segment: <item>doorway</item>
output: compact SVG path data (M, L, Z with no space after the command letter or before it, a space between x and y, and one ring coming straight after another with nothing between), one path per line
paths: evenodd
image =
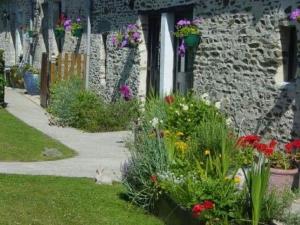
M149 96L153 95L157 96L159 95L160 83L160 40L161 20L160 15L150 15L148 18L148 43L147 47L148 51L148 59L147 74L148 72L147 79L147 96Z

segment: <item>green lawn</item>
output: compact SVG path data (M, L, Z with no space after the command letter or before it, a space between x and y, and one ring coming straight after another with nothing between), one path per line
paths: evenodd
M75 152L58 142L52 139L35 129L27 125L7 112L6 110L0 108L0 161L36 161L55 160L57 159L71 157L75 155ZM43 156L42 152L46 149L44 148L52 149L56 149L62 153L62 156L58 157Z
M142 210L121 199L120 196L124 190L121 185L117 184L112 186L100 185L96 185L93 180L87 179L61 178L56 177L36 176L0 175L0 225L14 225L18 224L25 225L117 225L163 225L163 223L155 217L148 215Z

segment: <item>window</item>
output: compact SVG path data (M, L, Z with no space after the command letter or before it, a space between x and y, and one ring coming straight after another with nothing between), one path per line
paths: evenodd
M295 26L283 26L280 28L281 40L282 49L283 69L283 78L284 82L290 82L294 81L296 77L297 67L297 31Z

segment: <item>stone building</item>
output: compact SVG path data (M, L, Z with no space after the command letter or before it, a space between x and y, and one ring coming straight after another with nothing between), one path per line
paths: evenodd
M296 75L300 72L300 54L297 50L300 46L300 25L290 21L289 16L292 10L300 6L300 0L35 0L7 0L0 3L0 11L6 10L11 16L9 20L3 16L0 26L0 48L8 49L6 57L8 63L15 63L21 53L26 51L26 40L20 49L15 47L19 41L17 33L21 17L27 19L27 27L31 23L39 28L39 37L30 51L32 63L39 68L41 53L45 51L54 56L61 52L80 52L87 55L87 79L89 88L109 100L115 97L121 84L129 84L135 95L144 98L152 91L162 96L174 91L185 92L192 89L198 96L204 96L213 102L221 102L221 109L228 114L236 127L244 133L256 132L285 141L300 136L300 82ZM184 58L178 56L177 49L178 41L173 34L176 22L183 18L197 18L203 18L201 29L203 39L197 49L189 50ZM53 29L60 11L71 17L81 16L85 24L85 33L79 41L68 33L62 43L55 41ZM143 31L143 41L138 48L116 49L111 42L112 36L129 23L138 23ZM20 15L13 9L20 9Z

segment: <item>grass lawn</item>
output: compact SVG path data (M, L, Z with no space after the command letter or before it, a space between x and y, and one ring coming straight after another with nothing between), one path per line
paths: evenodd
M0 108L0 161L36 161L55 160L57 159L71 157L75 155L75 152L72 150L35 129L27 125L7 112L6 110ZM42 153L45 149L45 148L56 149L62 153L62 157L55 157L43 156Z
M38 176L0 175L0 225L14 225L18 224L25 225L117 225L163 225L163 223L155 217L148 215L142 210L121 199L120 195L124 190L120 184L116 184L112 186L100 185L96 185L91 179L81 179Z

